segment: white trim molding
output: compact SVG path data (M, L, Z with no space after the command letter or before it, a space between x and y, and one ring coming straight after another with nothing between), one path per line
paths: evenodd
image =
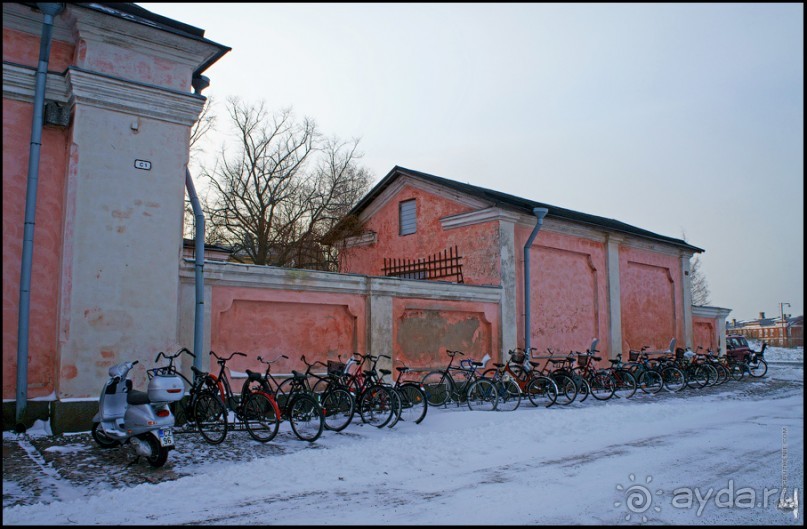
M3 98L32 103L34 98L36 79L36 68L8 63L3 63ZM45 99L65 103L69 102L69 88L64 76L50 71L47 75L45 95Z
M176 91L101 74L90 72L70 66L67 72L67 82L70 89L71 103L92 106L100 108L183 125L189 127L195 123L203 107L205 100L203 96Z

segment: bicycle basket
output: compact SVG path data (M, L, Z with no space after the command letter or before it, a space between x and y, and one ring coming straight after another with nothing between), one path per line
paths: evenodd
M327 369L329 374L334 375L343 375L345 368L345 363L333 361L328 360L327 365Z
M517 352L512 352L510 356L510 362L514 363L519 364L523 363L525 359L525 353L520 351L515 351Z
M630 351L629 354L629 361L634 362L638 360L639 356L640 353L637 351Z

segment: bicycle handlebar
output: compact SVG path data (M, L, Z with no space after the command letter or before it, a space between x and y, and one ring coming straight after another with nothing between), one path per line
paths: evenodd
M454 356L457 354L464 356L464 354L462 351L454 350L446 350L446 352L448 355L453 357Z
M247 357L248 356L244 353L240 352L237 351L232 353L229 357L225 358L218 356L215 352L211 350L209 354L214 356L219 362L226 362L232 359L235 355Z

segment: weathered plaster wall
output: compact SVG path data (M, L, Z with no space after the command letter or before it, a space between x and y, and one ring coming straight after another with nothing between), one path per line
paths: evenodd
M534 241L530 251L530 272L532 287L530 292L531 318L530 324L532 347L536 347L540 354L545 354L548 347L557 352L586 351L593 338L600 338L599 348L606 357L609 353L607 345L608 341L607 271L605 261L605 244L601 242L542 228ZM524 265L523 248L533 228L518 224L516 228L517 265L516 269L518 294L517 299L519 338L519 346L524 346Z
M693 350L697 350L698 346L704 348L700 352L705 353L708 348L716 351L717 346L719 345L716 326L713 318L693 317Z
M652 251L621 244L619 261L621 293L623 349L638 349L644 346L649 346L651 350L667 350L671 338L676 338L678 346L684 347L683 310L680 257L668 253Z
M61 273L64 187L67 155L67 133L62 128L45 127L43 131L34 236L34 245L30 300L29 367L29 398L47 396L55 390L57 372L58 308ZM28 163L33 105L4 98L3 103L3 215L3 396L8 397L16 392L18 314Z
M367 221L364 229L377 233L377 241L371 245L346 248L340 252L340 271L370 275L382 275L383 258L413 259L424 258L455 246L462 257L463 277L466 284L499 285L499 228L497 222L488 222L450 229L443 229L440 219L456 214L469 212L475 208L406 184L374 214ZM399 202L416 199L417 232L409 235L399 235Z
M299 356L305 355L308 362L337 360L339 354L344 362L354 353L365 353L366 324L365 303L363 296L355 295L270 289L217 286L212 289L213 296L211 349L221 356L237 351L247 353L249 358L235 357L228 365L242 372L246 369L262 370L255 359L258 355L270 361L284 354L289 357L272 365L272 373L290 373L292 369L305 370Z
M3 27L3 61L6 61L37 68L40 49L40 36ZM51 49L48 66L48 71L61 72L73 63L75 48L74 43L58 40L54 38L51 44Z
M459 349L478 361L487 353L494 357L501 346L501 288L309 271L245 265L205 262L205 300L209 299L211 336L208 348L226 356L235 351L245 352L249 358L234 358L230 365L237 372L258 368L256 356L275 358L284 353L290 358L273 364L272 373L285 374L306 368L299 359L303 353L309 361L336 360L338 354L344 362L352 352L390 355L394 360L380 360L377 367L391 370L404 364L415 369L447 364L446 349ZM180 272L184 292L181 298L180 321L193 321L193 297L188 291L192 285L193 262L182 261ZM184 325L179 341L188 346L192 338L192 326ZM208 368L209 359L204 357L203 368Z
M449 362L446 350L460 350L466 355L462 358L481 360L487 353L493 358L499 358L498 340L500 332L499 308L497 304L454 301L436 301L424 299L396 298L393 302L393 330L394 342L393 347L395 368L404 365L414 368L443 368ZM454 364L458 365L459 358Z

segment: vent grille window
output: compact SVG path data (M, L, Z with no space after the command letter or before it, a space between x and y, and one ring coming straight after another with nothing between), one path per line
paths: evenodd
M416 233L416 200L409 200L399 203L399 221L400 229L399 231L400 235L406 235Z

